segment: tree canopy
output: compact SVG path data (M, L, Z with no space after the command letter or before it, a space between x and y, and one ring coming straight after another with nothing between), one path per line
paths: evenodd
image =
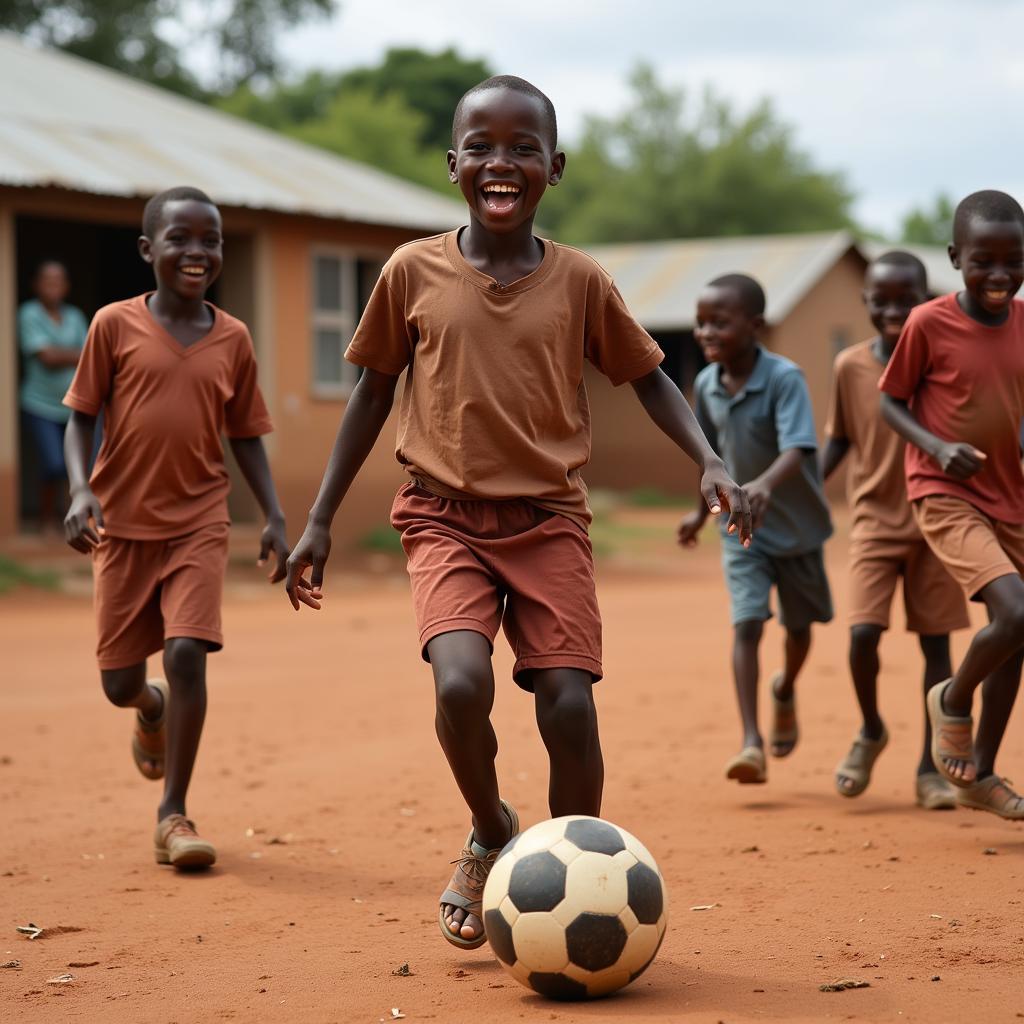
M626 110L615 116L588 116L580 144L568 149L565 179L545 199L541 218L558 236L577 243L788 232L832 229L850 225L852 195L840 174L816 170L807 155L794 146L790 129L779 121L768 101L763 101L748 113L738 114L728 103L707 89L696 105L681 91L663 87L649 67L641 64L631 76L632 99Z
M164 87L197 98L231 92L243 84L271 80L283 71L277 48L277 36L282 27L318 15L329 15L337 6L336 0L221 0L201 5L189 4L187 0L0 0L0 27L9 30ZM198 78L184 63L181 51L193 44L210 45L219 58L210 81ZM183 41L180 28L190 20L182 17L191 11L197 28Z
M903 218L901 242L945 246L952 242L952 231L955 205L948 195L940 194L933 201L930 207L914 208Z

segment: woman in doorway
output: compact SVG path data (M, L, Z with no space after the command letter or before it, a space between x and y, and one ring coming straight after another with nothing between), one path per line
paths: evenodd
M45 261L37 268L32 283L35 298L22 304L18 313L18 329L20 345L25 362L20 401L27 426L33 438L38 453L40 474L39 521L43 532L60 528L64 512L66 470L63 455L63 438L70 411L61 401L73 377L87 333L87 319L79 309L64 302L70 287L65 266L58 261Z

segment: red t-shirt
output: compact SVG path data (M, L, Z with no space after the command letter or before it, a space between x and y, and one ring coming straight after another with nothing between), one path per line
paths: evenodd
M189 533L212 523L229 521L226 498L230 487L220 436L249 437L271 432L272 425L257 383L257 368L251 339L244 324L211 305L215 318L209 334L185 348L154 319L143 295L101 308L94 317L78 368L63 404L91 416L104 411L104 437L90 483L102 509L108 535L135 540L163 539Z
M914 445L907 445L905 461L908 497L913 501L929 495L944 494L964 499L997 521L1024 524L1024 472L1021 464L1020 429L1024 411L1024 302L1013 301L1006 321L995 328L978 323L961 309L954 293L918 306L912 311L878 387L893 397L907 402L921 426L945 441L969 443L988 456L980 472L962 482L946 475L938 464Z

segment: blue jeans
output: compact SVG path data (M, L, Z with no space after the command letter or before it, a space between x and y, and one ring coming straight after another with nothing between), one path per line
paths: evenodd
M67 474L64 459L63 447L66 424L23 410L25 421L33 438L40 462L40 475L43 481L49 483L65 479Z

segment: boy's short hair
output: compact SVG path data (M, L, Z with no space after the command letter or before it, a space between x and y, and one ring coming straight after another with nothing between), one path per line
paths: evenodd
M870 263L868 270L877 265L887 265L901 267L912 270L917 276L922 290L927 293L928 287L927 271L925 265L917 256L902 250L892 250L884 253Z
M708 287L730 288L735 291L746 314L751 317L763 316L766 308L766 297L762 286L753 278L745 274L731 273L717 277L708 283Z
M545 125L549 133L549 139L552 149L556 149L558 133L555 107L549 97L530 82L516 76L506 75L498 75L489 78L472 87L460 98L454 112L452 126L452 144L454 148L457 144L457 130L466 101L472 96L478 93L491 90L504 89L515 91L539 101L544 110Z
M1014 198L1006 193L996 190L982 190L973 193L961 200L956 209L953 224L953 244L961 244L971 222L976 219L992 222L1018 222L1024 229L1024 210Z
M165 207L170 202L191 200L207 204L216 207L216 205L205 192L197 188L188 186L181 186L168 189L150 198L145 205L142 220L142 231L145 236L152 239L158 231L162 214Z

